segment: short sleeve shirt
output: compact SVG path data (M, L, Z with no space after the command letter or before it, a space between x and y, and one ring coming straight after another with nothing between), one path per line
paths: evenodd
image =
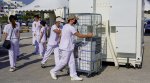
M40 28L41 30L40 25L40 21L39 21L35 23L35 27L34 32L38 38L39 35L40 37Z
M41 41L42 42L46 42L46 27L42 27L40 31L41 33L42 31L43 35Z
M74 38L75 40L74 34L77 32L75 28L69 24L67 24L63 26L61 39L59 47L60 49L68 51L73 51L74 49Z
M54 30L56 29L60 29L55 25L54 24L51 28L50 36L48 41L48 45L57 45L59 41L59 34L55 33Z
M16 28L13 29L11 24L6 24L8 25L5 25L3 32L8 34L6 40L14 39L18 39L19 38L17 34L18 32L19 34L19 27L17 25ZM11 35L12 33L12 37Z
M36 28L39 28L40 24L40 21L36 22L35 20L32 24L32 32L34 32L38 29Z

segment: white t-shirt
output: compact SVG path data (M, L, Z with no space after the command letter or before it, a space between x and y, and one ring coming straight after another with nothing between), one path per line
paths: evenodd
M39 28L40 25L40 21L36 22L35 20L32 24L32 32L35 32L38 26Z
M36 34L35 38L36 38L37 41L39 41L40 35L40 28L41 30L40 25L40 21L36 22L34 21L32 25L33 25L32 30L34 34Z
M3 32L7 33L8 34L6 40L10 40L10 35L12 40L13 39L18 39L19 38L17 34L19 32L19 28L17 24L16 28L13 29L11 24L6 24L8 25L5 25ZM12 33L12 37L11 35L11 31Z
M60 29L55 25L54 24L51 28L50 36L48 41L48 45L57 45L59 41L59 34L55 33L54 30L56 29Z
M46 42L46 27L42 27L40 31L40 34L42 31L43 35L41 41L42 42Z
M74 49L74 41L75 39L74 34L77 32L75 28L69 24L67 24L63 26L61 39L59 47L60 49L68 51L73 51Z

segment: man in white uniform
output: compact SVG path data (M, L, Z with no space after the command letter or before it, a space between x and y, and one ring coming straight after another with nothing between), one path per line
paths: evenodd
M78 32L76 30L73 26L77 19L76 16L72 15L68 17L68 24L67 24L63 26L61 38L59 48L61 52L61 57L59 62L50 72L52 78L56 80L57 78L56 73L61 70L64 66L68 64L70 69L70 72L71 80L79 80L79 81L83 80L83 79L77 76L75 62L74 55L73 50L74 52L74 36L76 36L80 38L86 38L91 37L94 35L91 33L86 34L88 35L81 34Z
M64 21L61 17L57 17L59 18L56 18L56 20L55 24L51 27L51 31L50 36L48 42L47 49L45 53L44 57L41 63L41 67L44 68L45 68L45 63L48 59L52 52L54 51L55 63L55 65L57 65L59 61L59 57L60 59L59 54L59 47L58 46L60 38L59 36L61 32L60 27L61 22L65 22Z
M34 50L33 54L38 54L39 52L39 41L38 43L40 32L40 17L37 15L35 15L34 18L35 20L32 24L32 36L33 34L32 44L35 45L35 50Z

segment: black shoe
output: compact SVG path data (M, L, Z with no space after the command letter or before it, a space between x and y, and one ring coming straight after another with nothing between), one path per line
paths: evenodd
M46 68L45 64L41 64L41 68Z

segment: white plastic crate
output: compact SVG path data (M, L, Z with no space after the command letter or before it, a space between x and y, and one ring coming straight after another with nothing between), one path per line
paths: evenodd
M77 65L76 63L77 70L86 71L99 71L99 70L101 66L101 61L100 60L92 61L88 61L77 58L76 61Z
M97 56L96 57L95 52L93 52L81 51L79 57L80 58L84 60L93 61L91 60L96 60Z
M83 60L91 61L100 59L100 53L96 54L95 51L91 52L83 51L81 50L78 54L78 58L82 59Z
M77 43L80 42L81 42L81 45L78 45L76 44L78 48L77 47L76 52L77 50L79 51L74 54L77 55L76 59L76 63L77 71L84 72L90 74L95 72L99 72L101 67L101 59L100 55L101 49L101 32L99 32L101 27L102 22L101 15L97 14L75 14L79 19L77 25L75 25L75 27L79 32L83 34L87 34L91 32L94 34L94 37L90 38L83 38L85 39L75 38L77 39Z
M92 42L86 42L82 45L83 46L79 48L80 50L91 51L95 51L96 49L95 50L96 46L96 42L94 41Z

